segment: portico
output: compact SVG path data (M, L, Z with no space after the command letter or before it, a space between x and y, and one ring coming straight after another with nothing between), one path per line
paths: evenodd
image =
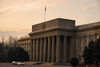
M85 45L86 46L88 46L89 42L93 40L94 41L100 37L100 22L99 22L88 24L83 25L75 26L75 21L73 20L58 18L56 19L55 19L41 23L37 24L32 26L32 31L29 35L28 37L22 37L19 41L19 46L23 48L24 50L28 52L30 59L30 61L35 62L50 62L59 63L57 62L69 63L72 57L74 57L78 58L80 62L83 62L83 57L82 57Z
M74 47L73 49L73 45L75 45L74 40L75 42L74 37L74 33L75 21L73 20L68 20L57 18L59 19L56 19L42 23L35 25L32 26L32 32L30 34L33 47L33 61L38 62L62 62L66 63L70 61L71 57L73 57L73 53L75 50L74 51L72 50L76 48Z

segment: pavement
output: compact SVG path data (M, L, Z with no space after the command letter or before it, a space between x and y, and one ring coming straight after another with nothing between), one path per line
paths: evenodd
M25 65L13 65L10 63L0 63L0 67L71 67L73 66L69 66L65 64L60 64L48 63L40 63L28 62L24 62Z

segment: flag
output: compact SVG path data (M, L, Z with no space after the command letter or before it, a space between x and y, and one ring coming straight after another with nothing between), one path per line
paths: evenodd
M45 7L45 12L46 10L46 5Z

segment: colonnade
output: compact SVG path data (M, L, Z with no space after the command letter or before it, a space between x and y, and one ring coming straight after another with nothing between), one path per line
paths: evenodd
M83 59L85 58L82 57L85 46L88 46L89 42L92 41L97 41L95 40L99 39L100 35L98 32L98 34L96 33L94 34L83 35L78 37L77 36L77 40L78 44L77 42L78 47L78 51L77 52L79 53L80 61L83 62L84 60Z
M30 47L30 43L28 44L29 43L24 43L19 46L21 47L26 51L29 53Z
M56 35L58 36L51 36L45 37L34 39L32 39L32 44L33 46L32 51L33 49L32 53L33 51L32 55L33 53L32 57L34 58L32 58L34 62L65 62L65 63L69 61L68 59L71 58L71 52L70 54L71 49L71 45L68 41L67 42L68 38L67 36ZM70 39L69 41L71 41Z

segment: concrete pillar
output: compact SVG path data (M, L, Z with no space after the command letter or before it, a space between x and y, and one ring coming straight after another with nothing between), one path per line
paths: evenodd
M64 36L64 58L63 59L65 64L67 61L67 36Z
M76 53L75 44L75 39L73 35L71 38L71 58L70 59L74 57L76 57L75 51Z
M33 43L33 60L35 63L36 59L36 40L34 38Z
M24 44L25 52L26 50L26 44Z
M25 51L25 44L23 44L23 47Z
M31 61L31 43L29 46L30 50L29 61Z
M57 43L56 46L56 61L57 63L61 62L61 44L60 35L57 35L56 40L57 38L56 43Z
M89 38L87 36L87 42L86 46L88 46L89 42Z
M33 61L33 40L31 40L30 49L30 61Z
M52 61L51 60L51 47L52 43L51 45L51 40L49 36L48 39L48 62Z
M27 50L27 42L26 44L26 52Z
M27 43L25 44L26 50L27 53Z
M40 62L43 62L43 38L41 38L40 41Z
M39 59L39 51L40 53L39 48L39 39L37 39L36 48L36 60L38 63Z
M44 46L43 57L43 61L46 62L47 60L47 38L45 36L44 41Z
M30 43L28 45L28 53L30 57L30 51L29 47Z
M79 54L80 46L80 37L78 36L76 36L76 58L80 59L79 58Z
M52 62L55 62L56 58L56 47L55 44L56 46L55 42L55 38L56 37L52 36L52 51L51 58Z
M26 52L26 44L24 42L24 49Z

